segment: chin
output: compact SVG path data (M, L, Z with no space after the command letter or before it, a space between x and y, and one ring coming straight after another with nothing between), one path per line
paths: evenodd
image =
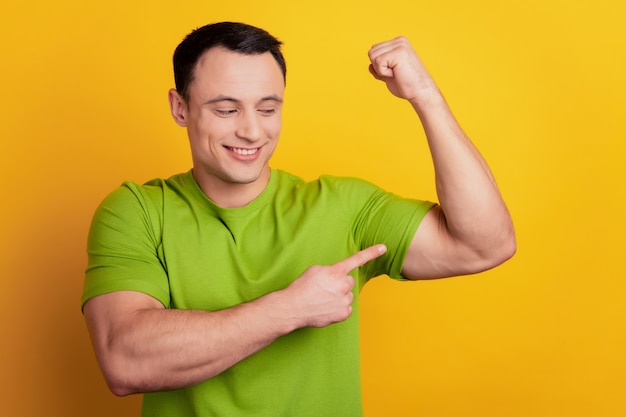
M231 175L224 181L234 184L244 185L251 184L255 183L261 179L263 175L263 172L259 172L257 173L251 173L247 175Z

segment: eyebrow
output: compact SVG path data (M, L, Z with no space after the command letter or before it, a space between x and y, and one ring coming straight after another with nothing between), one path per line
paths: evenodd
M223 102L241 103L241 100L228 96L220 95L216 97L205 102L205 104L213 104ZM283 102L283 99L276 95L271 95L263 97L259 101L259 103L270 101L281 103Z

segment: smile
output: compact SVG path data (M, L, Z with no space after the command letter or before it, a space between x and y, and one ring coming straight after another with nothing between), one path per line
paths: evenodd
M227 147L229 150L240 155L253 155L257 153L260 149L261 148L247 149L241 148Z

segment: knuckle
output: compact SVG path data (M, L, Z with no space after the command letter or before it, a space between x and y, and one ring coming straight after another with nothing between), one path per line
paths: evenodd
M384 63L385 59L383 55L378 55L374 57L373 58L373 62L376 66L380 67Z
M346 276L342 281L339 289L342 293L346 293L351 291L351 290L354 286L355 282L353 277L349 276Z
M348 275L347 277L347 281L350 291L354 286L356 281L355 280L351 275Z

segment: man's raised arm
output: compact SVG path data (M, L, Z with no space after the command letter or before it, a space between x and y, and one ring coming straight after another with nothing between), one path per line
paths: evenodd
M498 265L511 257L516 251L515 235L511 218L494 179L486 162L458 124L437 86L406 38L399 37L392 40L374 45L369 51L370 71L374 77L386 83L390 92L398 97L409 101L419 117L426 134L434 165L437 191L440 204L429 212L420 225L410 246L403 268L403 273L407 278L416 279L437 278L476 273Z

